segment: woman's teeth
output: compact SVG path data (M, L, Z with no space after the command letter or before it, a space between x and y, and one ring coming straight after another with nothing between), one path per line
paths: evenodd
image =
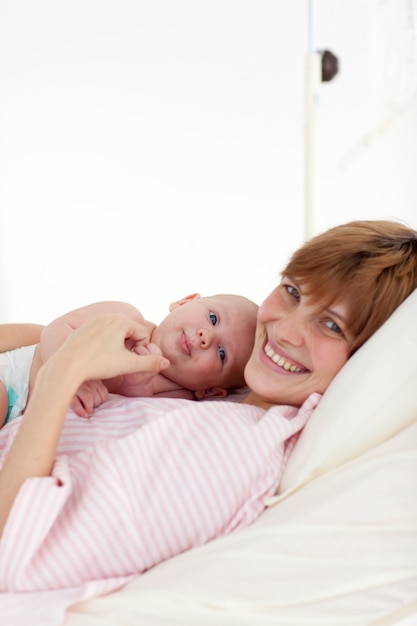
M296 373L308 371L306 369L295 365L286 360L281 356L274 352L269 344L267 343L264 349L267 356L275 363L279 366L283 368L284 370Z

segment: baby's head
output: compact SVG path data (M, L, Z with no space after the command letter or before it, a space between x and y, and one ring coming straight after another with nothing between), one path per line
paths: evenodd
M230 294L221 294L205 297L194 294L171 304L169 313L153 332L152 342L159 346L162 352L170 361L170 365L162 374L182 387L193 390L198 399L216 396L225 396L227 392L244 386L244 369L253 347L258 307L255 303L243 296Z

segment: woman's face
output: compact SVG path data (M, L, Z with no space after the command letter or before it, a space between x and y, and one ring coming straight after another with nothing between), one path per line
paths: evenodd
M254 349L245 369L245 380L252 391L251 400L262 406L269 406L273 404L287 404L300 406L312 392L323 393L337 373L349 358L350 349L349 331L346 320L347 309L344 303L339 303L326 309L317 304L313 305L309 296L304 295L302 286L284 278L281 283L260 306Z

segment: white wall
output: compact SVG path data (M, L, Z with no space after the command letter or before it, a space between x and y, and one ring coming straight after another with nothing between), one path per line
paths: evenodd
M121 299L135 303L147 317L157 322L165 315L169 302L188 293L241 292L260 302L275 284L283 263L304 238L304 87L308 24L307 1L260 0L0 0L0 321L28 321L44 323L68 309L101 299ZM355 149L387 117L387 105L377 89L373 40L377 2L318 0L317 44L339 55L342 70L333 82L322 85L320 103L319 207L315 219L315 231L352 218L397 217L417 226L417 108L415 102L364 149Z

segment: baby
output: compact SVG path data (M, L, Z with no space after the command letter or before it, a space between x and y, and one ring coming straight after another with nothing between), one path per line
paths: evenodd
M97 380L85 382L79 389L70 407L81 417L90 417L94 408L107 400L110 392L128 396L159 396L201 400L210 397L225 397L229 392L245 385L243 374L245 366L253 347L258 306L250 300L240 295L224 294L202 297L198 294L193 294L169 305L170 312L158 326L144 319L140 312L130 304L113 301L98 302L74 310L56 319L43 329L39 343L0 354L0 427L23 413L39 368L63 342L69 333L99 313L119 313L127 315L143 326L144 332L142 341L138 344L127 346L139 354L156 353L161 354L169 360L169 366L146 383L142 373L125 375L103 381Z

